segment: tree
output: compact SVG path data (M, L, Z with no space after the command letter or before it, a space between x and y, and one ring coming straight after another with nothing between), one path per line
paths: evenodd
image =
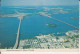
M56 37L57 41L59 38L60 37Z

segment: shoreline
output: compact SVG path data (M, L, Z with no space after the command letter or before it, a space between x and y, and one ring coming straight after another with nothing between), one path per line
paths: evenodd
M20 40L20 41L18 49L58 49L69 48L70 49L75 48L79 48L78 43L79 45L79 37L78 39L79 35L77 32L79 31L77 30L74 31L70 31L66 32L66 35L64 36L55 36L51 34L45 35L35 36L34 38L28 39L26 39L22 40L24 39ZM72 33L72 34L71 35L71 33Z

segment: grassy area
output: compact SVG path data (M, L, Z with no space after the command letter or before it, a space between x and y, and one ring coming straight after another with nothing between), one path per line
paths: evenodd
M56 27L56 24L52 23L48 23L50 24L47 24L47 26L52 27Z

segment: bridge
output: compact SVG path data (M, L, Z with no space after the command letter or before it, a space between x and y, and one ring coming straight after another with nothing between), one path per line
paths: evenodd
M52 17L48 15L45 13L41 12L40 15L46 16L50 18L60 22L72 27L76 29L80 29L79 28L68 23L60 20Z
M58 21L63 23L76 29L80 29L79 28L68 23L62 21L55 18L49 17L51 18Z
M17 34L16 41L16 42L13 48L13 49L17 49L19 45L19 40L20 32L21 20L20 18L19 22L20 20L19 25Z
M17 33L16 41L14 46L13 49L18 49L19 43L20 32L21 22L23 19L23 17L29 15L33 13L18 13L17 11L17 14L6 14L2 15L4 14L0 15L0 17L17 17L19 20L19 25Z
M24 16L26 16L26 14L22 14L24 15L20 14L18 17L19 21L19 25L17 35L15 44L13 48L14 49L18 49L19 43L20 32L21 22Z

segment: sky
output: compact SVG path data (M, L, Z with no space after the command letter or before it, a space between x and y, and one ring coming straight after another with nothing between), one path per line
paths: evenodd
M46 6L59 5L74 5L79 4L79 0L2 0L1 3L2 6Z

